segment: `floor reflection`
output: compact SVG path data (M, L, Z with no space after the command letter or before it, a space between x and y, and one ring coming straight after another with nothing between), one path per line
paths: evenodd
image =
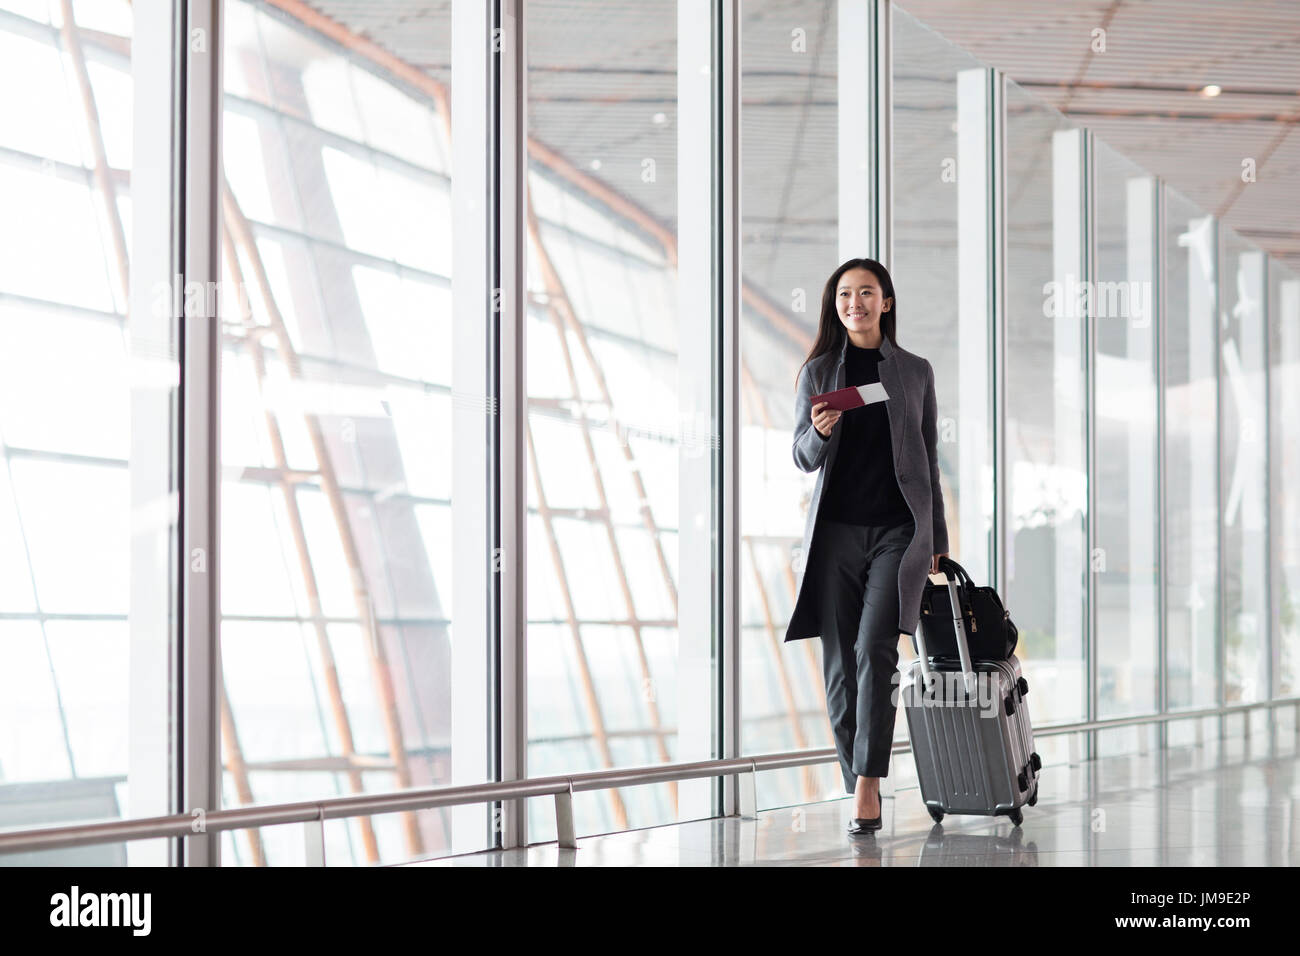
M900 789L883 801L884 827L873 835L851 836L845 831L853 809L850 798L761 811L757 820L711 819L579 839L578 850L561 850L551 843L507 851L492 851L408 864L430 866L1263 866L1300 864L1300 842L1294 839L1300 796L1294 732L1278 732L1271 735L1222 740L1213 737L1201 745L1042 767L1038 805L1024 808L1024 823L1016 828L1007 818L948 814L941 825L932 822L915 789Z

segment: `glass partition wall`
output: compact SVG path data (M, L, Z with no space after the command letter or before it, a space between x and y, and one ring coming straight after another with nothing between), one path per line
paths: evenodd
M1159 707L1159 564L1158 383L1156 299L1156 225L1158 184L1155 178L1095 138L1092 152L1094 281L1093 338L1094 423L1093 496L1094 531L1088 571L1094 590L1097 717L1104 718L1153 712Z
M1300 695L1300 487L1293 479L1300 471L1300 274L1270 258L1266 262L1267 305L1268 459L1269 511L1267 521L1270 611L1266 645L1268 649L1269 697L1284 698Z
M712 307L710 121L712 67L707 39L713 30L709 5L653 0L622 9L564 0L531 0L526 19L528 147L526 210L528 309L523 339L527 360L527 762L530 777L719 757L715 747L715 490L713 396L718 368ZM575 794L574 809L577 832L607 832L708 816L714 811L709 781L683 781ZM528 841L555 839L555 815L550 801L534 800L528 806Z
M860 52L868 42L865 21L839 22L840 4L743 0L740 79L745 105L741 113L742 283L741 364L742 368L741 495L740 653L743 754L833 747L825 700L820 639L783 641L795 599L794 587L805 517L816 475L801 473L791 461L795 374L815 340L824 284L836 266L846 236L865 236L869 214L860 189L838 189L846 155L851 152L865 184L868 174L866 124L843 139L840 102L847 97L864 112L869 94L861 64L842 73L841 44L854 34ZM825 764L758 775L758 806L785 806L843 794L839 765ZM850 255L870 256L865 245Z
M0 829L54 826L87 819L142 818L178 812L172 738L176 699L172 675L177 568L178 321L165 238L170 198L167 179L155 172L171 155L165 61L153 58L170 43L169 25L123 1L96 3L0 3L0 201ZM166 840L49 849L0 857L0 865L166 865Z
M1223 702L1244 703L1269 697L1268 659L1264 636L1269 622L1266 523L1269 502L1266 469L1267 427L1265 254L1224 225L1220 230L1223 285L1217 328L1219 336L1220 420L1223 437L1219 447L1221 496L1219 514L1221 536L1223 617L1220 627L1223 643Z
M1034 721L1046 723L1084 719L1087 715L1086 643L1088 586L1086 552L1088 509L1086 362L1088 311L1078 292L1085 279L1083 200L1084 136L1058 112L1039 103L1009 80L1005 101L1005 307L1003 345L1005 413L1000 422L1007 511L1003 519L1005 601L1019 630L1018 653L1030 684L1040 689L1034 704Z
M1171 188L1165 187L1164 266L1162 289L1164 330L1163 361L1164 523L1165 702L1169 709L1205 707L1218 701L1220 569L1218 542L1219 499L1218 456L1219 438L1217 364L1218 259L1215 221Z
M417 82L342 27L299 21L271 3L224 0L222 283L245 293L221 299L221 660L228 720L223 721L224 803L235 806L449 783L485 779L464 772L480 755L455 750L458 725L485 702L455 652L453 513L456 458L479 450L452 444L454 372L450 88L451 11L425 14L420 23L430 55L445 65ZM438 810L327 821L324 856L332 863L377 864L451 852L453 812ZM225 833L222 860L228 866L301 862L304 841L292 828L270 827ZM488 564L487 542L459 556Z

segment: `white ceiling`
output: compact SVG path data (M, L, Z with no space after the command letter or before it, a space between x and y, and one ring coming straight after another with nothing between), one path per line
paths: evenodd
M997 69L1141 166L1158 175L1200 207L1222 217L1237 232L1300 271L1300 39L1300 3L1295 0L967 0L896 0L897 5L957 46ZM1105 52L1092 51L1094 29L1104 30ZM1254 160L1255 182L1242 181L1245 159ZM1220 95L1208 99L1199 92L1209 83L1221 87Z
M999 70L1142 167L1158 175L1195 204L1222 217L1237 232L1300 271L1300 31L1299 0L898 0L900 8L979 60ZM609 126L620 118L612 106L629 98L639 102L661 79L664 108L673 110L675 4L670 0L639 0L620 4L578 0L546 0L531 9L532 66L549 68L533 77L533 132L576 161L609 149ZM448 78L450 0L310 0L311 7L442 81ZM760 48L763 21L833 24L836 0L741 0L742 17ZM634 183L610 183L664 222L674 221L673 190L640 196ZM781 100L817 99L811 78L790 76L788 90L760 89L761 79L747 79L753 89ZM810 76L833 81L835 30L809 61ZM640 147L641 130L620 128L618 142L625 151ZM1243 160L1253 160L1256 182L1242 181ZM785 119L809 136L816 131L792 113ZM268 0L288 11L302 8L301 0ZM746 53L746 68L767 62L759 51ZM1104 30L1105 52L1093 51L1094 30ZM801 105L811 116L827 105L824 100ZM584 74L566 82L563 67L568 63ZM1223 90L1213 99L1200 95L1207 83ZM788 168L790 156L778 149L774 159ZM799 208L816 212L816 202L806 198ZM747 163L760 163L762 153L750 153ZM754 213L762 196L747 197ZM596 80L601 96L587 96ZM748 103L759 122L758 101ZM747 177L765 175L762 170L748 169ZM783 210L768 211L781 223Z

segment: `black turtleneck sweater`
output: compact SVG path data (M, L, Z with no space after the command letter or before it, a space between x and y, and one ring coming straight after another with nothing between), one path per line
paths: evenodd
M860 525L890 526L912 520L912 515L898 485L892 454L891 432L886 402L876 402L865 406L844 411L835 427L843 430L827 488L823 490L822 511L829 520ZM845 370L845 388L879 382L878 365L882 358L880 348L859 348L850 341L846 347Z

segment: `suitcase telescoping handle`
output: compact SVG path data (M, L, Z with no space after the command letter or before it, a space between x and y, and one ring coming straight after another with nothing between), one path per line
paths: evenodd
M929 576L932 581L944 583L948 590L953 616L954 633L965 686L968 693L974 692L975 676L964 626L957 586L945 570ZM916 636L918 656L922 673L928 686L930 679L930 667L923 632L925 627L918 623Z

